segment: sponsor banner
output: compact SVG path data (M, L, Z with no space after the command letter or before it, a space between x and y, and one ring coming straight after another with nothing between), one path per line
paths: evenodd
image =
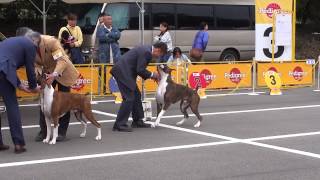
M256 39L255 37L256 42L255 59L261 61L271 61L272 57L272 37L273 27L272 29L273 23L273 13L292 13L293 7L293 0L256 0ZM292 54L292 41L291 43L292 35L292 31L285 33L286 37L286 43L281 41L285 40L280 38L276 39L278 46L275 46L274 55L275 60L290 61L293 59ZM282 24L286 26L291 26L288 28L292 29L292 21L284 23L279 18L277 25ZM278 28L277 32L281 33ZM287 41L291 42L289 45ZM285 46L279 44L286 44Z
M291 12L293 9L293 0L256 0L256 24L273 24L273 13L278 13L276 14L285 13L291 13Z
M252 64L250 63L245 63L243 64L223 64L201 65L190 65L188 73L189 86L194 89L198 86L201 88L212 89L226 88L247 87L252 87L252 74L251 70Z
M266 86L265 80L265 76L268 70L269 71L273 71L279 74L280 77L283 85L305 85L312 84L313 82L313 67L304 62L288 63L258 63L257 74L258 72L258 86Z
M99 88L99 67L92 67L94 68L88 67L77 67L77 71L78 70L80 74L78 79L77 80L76 84L71 87L71 92L74 93L86 94L91 92L91 84L92 86L92 93L94 94L98 94ZM91 76L92 73L92 78Z
M80 75L76 83L76 84L71 87L71 92L76 93L86 94L91 92L91 82L92 84L92 90L93 94L98 94L98 85L99 69L98 67L94 67L92 71L92 78L90 78L91 76L91 68L89 67L77 67L78 72L79 70ZM20 79L22 83L28 84L27 76L26 73L25 68L21 68L17 70L17 74ZM36 94L30 93L26 93L17 89L17 97L30 97L37 96Z

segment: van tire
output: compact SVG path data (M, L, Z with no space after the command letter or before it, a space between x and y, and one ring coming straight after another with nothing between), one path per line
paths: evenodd
M235 61L240 59L239 54L236 50L231 49L228 49L224 50L220 57L220 60L223 61Z

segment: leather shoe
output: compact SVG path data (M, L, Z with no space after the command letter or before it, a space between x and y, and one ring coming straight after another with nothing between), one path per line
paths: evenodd
M132 129L130 127L126 126L114 126L113 129L113 131L128 132L132 132Z
M2 144L1 146L0 144L0 151L4 151L9 149L9 146L7 145Z
M26 152L26 147L25 149L23 145L15 145L15 150L13 151L17 154L20 154L24 152Z
M133 121L131 125L132 128L150 128L151 126L152 125L148 124L145 123L141 120L137 121Z

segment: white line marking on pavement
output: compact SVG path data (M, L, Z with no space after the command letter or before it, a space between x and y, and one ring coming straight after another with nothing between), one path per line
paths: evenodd
M39 128L41 126L37 125L25 125L27 126L22 126L23 130L24 129ZM101 120L97 122L101 123L104 123L115 122L115 120ZM79 125L82 123L78 122L71 122L73 123L69 123L69 125ZM11 128L7 127L2 127L1 130L8 130ZM86 123L91 124L91 122L88 122Z
M304 151L287 148L283 147L266 144L257 142L255 142L245 139L241 139L230 137L220 135L216 134L199 131L189 129L178 127L173 126L169 125L161 124L159 126L172 129L179 130L185 132L207 136L212 137L218 138L231 141L233 142L237 142L241 143L255 146L262 147L275 150L292 153L305 156L312 157L320 159L320 154L317 154Z
M260 141L267 140L284 139L289 138L300 137L311 136L320 135L320 131L317 131L315 132L300 133L294 134L288 134L284 135L270 136L263 137L253 138L247 139L245 140L252 141Z
M185 145L154 148L137 150L125 151L116 152L87 155L74 156L58 158L54 158L37 160L24 161L16 162L4 163L0 164L0 168L8 167L12 167L28 165L40 164L56 162L62 162L67 161L78 160L89 159L106 157L117 156L135 154L147 153L154 152L166 151L184 149L197 148L201 147L216 146L226 144L230 144L235 143L237 142L229 141L222 141L218 142L207 143L195 144Z
M214 112L210 113L199 113L203 116L219 115L232 114L249 113L260 112L273 111L290 110L298 109L315 108L319 108L320 106L320 105L307 105L303 106L290 106L286 107L272 108L254 109L245 110L231 111ZM173 115L169 116L164 116L161 118L170 118L183 117L183 115ZM194 114L190 114L189 116L195 116ZM154 120L157 117L153 117Z
M250 93L238 93L224 94L208 94L205 96L209 97L213 97L228 96L233 96L244 95L248 95L252 93L253 92L248 92ZM260 94L264 94L267 92L256 92L254 93Z
M97 114L104 115L112 117L117 117L117 115L115 114L105 112L97 110L92 110L92 112Z

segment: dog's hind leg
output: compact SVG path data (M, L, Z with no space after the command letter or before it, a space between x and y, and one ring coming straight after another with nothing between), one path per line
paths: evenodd
M92 113L92 111L90 107L86 108L85 108L83 112L85 116L91 123L97 127L97 135L95 139L97 140L97 141L102 139L101 130L101 126L95 119ZM89 101L88 107L89 106L91 106Z
M46 137L43 141L43 143L49 143L52 132L51 123L51 119L45 115L46 126L47 128L47 133Z
M198 127L200 127L202 119L202 116L199 114L198 109L199 101L198 103L192 104L190 105L192 106L190 106L193 113L197 116L198 120L198 122L193 126L197 128Z
M182 125L185 121L186 120L190 117L189 116L187 112L187 108L191 105L190 104L186 104L183 99L182 101L181 99L180 108L181 112L184 114L184 118L180 121L175 124L178 126ZM184 105L186 106L183 106Z
M80 137L82 138L86 136L87 123L84 118L83 119L82 112L80 111L75 111L74 113L77 120L82 124L83 128L82 133L81 131Z
M155 128L155 127L159 125L160 123L161 118L169 107L171 105L169 104L165 104L163 108L160 112L158 116L157 117L156 121L152 124L151 123L151 127Z

